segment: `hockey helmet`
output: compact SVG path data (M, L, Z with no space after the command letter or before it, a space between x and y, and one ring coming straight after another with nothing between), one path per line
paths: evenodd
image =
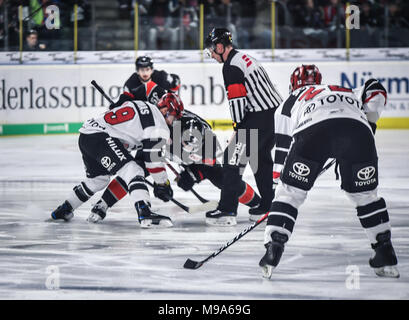
M147 56L141 56L137 58L135 63L136 67L136 71L137 70L140 68L149 67L153 68L153 62L151 58Z
M183 117L181 121L182 137L181 141L182 145L182 149L187 152L197 152L201 148L202 144L202 140L205 134L205 129L202 123L193 119L186 118L186 121Z
M167 92L169 93L164 94L158 102L156 106L160 109L167 108L167 112L166 116L171 115L175 116L176 119L180 119L182 115L183 109L184 111L184 106L182 101L178 95L172 92Z
M224 46L231 45L232 45L232 35L230 31L228 29L224 28L213 28L205 40L205 49L206 53L210 56L211 54L209 50L210 49L216 50L215 49L217 44L220 43L224 45Z
M322 76L319 70L316 66L312 64L313 65L304 65L297 67L291 75L290 80L290 93L297 89L306 85L308 85L321 84Z

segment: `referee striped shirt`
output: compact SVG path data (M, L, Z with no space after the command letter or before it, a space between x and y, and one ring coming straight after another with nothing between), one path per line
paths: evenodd
M223 76L228 99L229 103L230 111L233 122L240 123L248 112L257 112L277 108L283 100L264 69L253 57L239 51L232 49L225 62L223 68Z

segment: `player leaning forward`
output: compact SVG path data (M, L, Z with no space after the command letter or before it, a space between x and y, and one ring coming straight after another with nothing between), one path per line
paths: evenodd
M254 58L233 48L231 33L226 28L214 28L205 40L206 53L219 63L223 63L223 77L228 99L231 116L235 126L235 133L224 152L223 167L223 184L218 209L206 213L206 223L214 225L233 225L237 223L236 219L239 193L237 187L241 182L242 173L248 162L253 172L261 198L260 205L249 210L253 217L262 215L269 211L273 197L271 173L273 166L271 152L274 142L274 112L282 100L264 69ZM250 154L250 159L245 158Z
M80 131L79 144L86 170L86 179L76 186L63 204L56 209L51 215L53 219L63 219L67 221L73 217L73 211L85 202L97 192L106 188L110 181L110 176L117 174L126 182L131 199L134 203L142 227L148 227L152 224L164 226L172 226L170 218L151 212L148 189L145 183L144 170L134 159L124 146L128 144L131 149L135 147L142 150L145 164L154 180L154 192L161 200L168 201L173 195L162 158L162 150L171 135L168 126L172 124L176 116L175 106L181 101L167 100L162 103L161 109L152 104L142 101L127 101L97 118L86 121Z
M356 91L333 85L321 85L321 75L316 65L303 65L295 70L291 76L290 95L278 108L275 115L275 127L278 137L275 148L277 152L288 152L285 160L274 163L274 177L280 179L265 230L265 241L266 253L260 262L265 277L271 277L272 271L279 263L284 247L292 233L300 205L304 202L308 192L312 187L320 171L328 158L338 159L341 176L341 187L349 198L356 206L357 214L375 252L369 263L378 276L399 277L399 273L396 267L397 259L391 241L391 229L385 200L377 195L378 175L378 160L374 138L375 124L386 102L386 90L376 79L369 79L362 88Z

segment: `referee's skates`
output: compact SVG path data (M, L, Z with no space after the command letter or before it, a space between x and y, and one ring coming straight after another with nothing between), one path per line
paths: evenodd
M54 220L58 220L62 219L63 220L68 221L72 219L74 215L73 213L73 209L71 205L68 201L66 201L55 210L51 213L51 218Z
M375 274L381 277L399 278L400 274L396 266L397 264L397 258L393 247L391 241L391 233L389 230L382 233L379 233L376 237L377 243L371 245L375 252L372 258L369 259L369 264L374 270Z
M150 203L143 201L138 201L135 205L138 215L138 220L142 228L165 228L172 227L173 224L170 218L165 216L154 213L150 210Z
M265 254L260 261L259 265L262 269L263 277L270 279L273 271L277 265L278 265L284 250L284 245L288 240L288 235L284 234L274 231L271 235L272 241L265 244L266 250Z

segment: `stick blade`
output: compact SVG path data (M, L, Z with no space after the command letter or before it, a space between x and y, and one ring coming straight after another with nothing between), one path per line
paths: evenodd
M183 267L187 269L197 269L202 266L203 263L201 262L194 261L188 258L185 263Z
M198 205L190 206L188 210L189 214L190 213L204 212L214 210L218 207L218 202L216 201L211 201Z

